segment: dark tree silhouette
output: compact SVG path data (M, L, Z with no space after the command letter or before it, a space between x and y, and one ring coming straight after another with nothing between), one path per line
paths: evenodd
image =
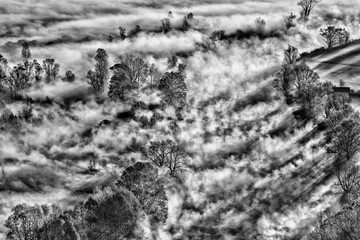
M194 22L194 18L193 13L189 13L184 16L182 25L183 29L187 30L191 28L193 26Z
M63 80L67 82L71 82L75 81L76 76L74 75L76 74L72 73L73 72L69 70L65 72L65 76L64 76Z
M274 88L285 98L286 102L290 103L291 102L293 98L292 94L292 90L294 82L295 76L293 69L293 66L289 64L284 64L281 70L278 74L277 72L276 78L273 83Z
M146 158L154 163L159 167L160 167L164 166L166 162L168 157L171 153L172 146L174 145L173 141L169 140L167 140L150 142L150 145L147 151L142 152Z
M138 88L138 83L136 82L131 81L131 78L129 73L130 71L128 67L126 65L122 64L115 64L114 66L110 68L113 72L113 74L110 80L109 90L108 95L110 99L124 101L128 99L128 97L132 92L133 90Z
M169 18L165 18L161 20L161 24L162 24L161 28L164 33L168 33L171 29L171 23Z
M132 29L130 30L127 36L130 37L135 37L138 33L142 31L141 27L138 25L137 25Z
M131 192L121 187L113 188L108 187L105 189L100 191L92 198L85 203L83 212L83 217L86 234L89 240L109 240L128 239L132 236L136 226L140 207L139 201L136 198Z
M344 193L349 194L354 193L354 192L359 190L360 178L359 167L354 165L353 163L349 163L351 164L347 164L340 169L337 169L337 174L338 182Z
M162 76L162 74L159 70L155 65L156 64L151 64L148 70L148 73L150 81L150 87L157 87L158 84Z
M119 58L123 70L129 78L129 79L132 83L136 83L139 84L146 81L148 74L149 65L146 61L136 55L128 54L124 56Z
M31 57L31 53L29 45L25 40L24 43L22 45L22 50L21 54L23 61L28 61Z
M88 82L94 91L97 96L101 95L104 91L108 79L109 73L109 69L108 56L105 50L100 48L98 48L96 53L95 60L95 70L89 70L87 75L88 81Z
M300 92L303 90L304 86L310 84L315 83L318 81L319 77L317 73L312 70L309 66L304 63L299 64L301 65L296 65L294 68L294 74L295 76L294 81L294 85L298 92Z
M256 27L257 30L262 31L264 30L266 24L265 20L259 17L255 19L255 23Z
M21 204L16 206L12 210L12 214L7 219L5 223L5 227L8 228L7 239L10 240L41 240L41 230L49 220L51 217L59 215L61 211L57 206L53 205L52 206L42 205L29 206L26 204Z
M58 75L60 66L57 62L56 64L54 59L45 59L47 60L43 60L43 69L45 73L45 78L46 82L50 82L55 81Z
M289 15L285 15L284 17L284 21L285 29L288 30L291 28L296 26L296 24L294 22L295 18L296 20L296 15L292 13Z
M121 40L122 40L126 39L127 35L126 34L126 29L125 28L120 26L118 29L119 29L119 35Z
M298 4L302 9L300 13L300 16L301 20L306 21L309 19L310 14L313 9L321 0L302 0L298 2Z
M358 227L360 224L360 205L354 201L351 205L346 206L340 211L336 214L332 215L327 211L319 216L319 220L315 230L309 234L307 240L355 240L360 238L360 228Z
M123 173L118 183L121 186L131 191L139 201L144 211L147 215L151 217L150 221L152 224L165 223L167 216L167 199L163 179L159 177L158 173L158 169L148 162L136 162L135 165L128 167Z
M358 115L354 115L350 118L347 118L341 121L339 125L335 126L331 131L332 141L329 147L329 152L336 154L335 156L338 162L337 165L339 166L343 165L343 162L349 162L354 156L356 154L360 151L360 128L359 121L360 117Z
M173 55L169 57L168 58L167 62L168 64L168 68L172 68L176 67L178 62L178 58L174 55Z
M217 30L213 32L212 33L210 37L211 40L214 41L220 41L225 39L226 38L225 33L225 31L223 30Z
M299 57L299 53L297 48L293 46L289 45L288 44L288 48L284 51L284 55L285 63L292 65L296 63L296 61Z
M10 72L9 76L5 78L5 84L7 89L13 97L19 96L31 87L30 78L26 71L25 67L21 64L15 66Z
M150 145L148 149L143 151L143 155L149 160L155 164L160 167L166 166L168 168L170 175L175 176L180 172L184 170L187 163L187 154L183 146L179 145L168 139L169 140L150 142Z
M328 26L328 27L324 29L320 29L320 34L323 38L323 39L329 49L330 48L337 46L337 45L347 43L349 40L349 34L346 30L341 28L337 28L334 26Z
M177 108L181 108L186 105L187 90L187 86L185 82L184 75L178 72L168 72L164 74L164 76L160 81L158 87L159 89L162 93L162 100L167 103Z

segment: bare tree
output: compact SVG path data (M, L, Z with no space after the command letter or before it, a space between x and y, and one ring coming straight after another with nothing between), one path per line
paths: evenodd
M171 176L177 176L177 174L183 171L185 171L185 168L187 164L187 154L183 146L179 145L173 145L171 149L171 153L169 156L168 160L166 161L166 165L168 169Z
M60 66L57 62L56 64L54 59L45 59L47 60L43 60L43 69L45 73L46 80L47 82L51 82L55 80L58 75Z
M150 142L150 144L149 148L145 151L143 151L143 155L149 160L159 167L161 167L165 165L167 161L168 156L171 154L172 146L174 145L173 141L169 140L167 140Z
M323 38L323 39L326 44L328 48L334 47L339 44L339 39L344 30L345 29L337 28L334 26L328 26L328 27L324 29L320 29L320 34Z
M298 91L299 92L301 92L302 88L307 84L311 83L315 83L319 78L318 74L312 70L309 66L304 63L297 65L294 68L294 72L295 78L294 85Z
M100 48L98 48L96 53L95 60L95 70L89 70L87 76L88 80L89 78L88 84L90 84L94 91L97 96L99 96L104 91L109 75L109 69L108 56L105 50Z
M150 145L148 149L143 151L143 155L149 160L159 167L165 166L168 168L170 175L175 176L180 172L184 170L187 163L187 154L183 146L179 145L168 139L169 140L150 142Z
M302 20L307 21L309 18L310 14L313 9L321 0L302 0L298 2L298 4L302 9L301 13L300 11L300 16Z
M119 58L123 70L129 78L129 79L132 83L136 83L138 84L145 81L148 75L148 72L149 66L148 62L137 56L130 54L125 55Z
M351 164L347 164L347 166L343 167L342 168L337 170L337 176L340 187L343 189L344 193L350 194L359 189L360 179L359 167L354 165L353 163L349 163Z

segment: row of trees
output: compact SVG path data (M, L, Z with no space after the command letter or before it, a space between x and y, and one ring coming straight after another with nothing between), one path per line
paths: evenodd
M150 64L138 56L130 54L119 57L119 62L111 67L109 67L108 56L105 50L101 49L98 49L95 58L95 69L88 72L87 77L89 80L88 82L98 97L104 92L107 84L109 85L108 97L113 100L124 101L133 100L135 96L136 91L142 87L158 88L161 91L163 102L171 105L177 108L181 108L186 104L187 90L187 86L185 82L186 77L185 72L186 65L179 63L177 57L175 56L170 57L168 61L169 68L177 68L177 71L166 72L163 75L154 64ZM108 83L109 75L109 70L113 71L109 83Z
M298 63L297 60L299 56L298 50L294 46L290 46L284 51L285 61L280 71L277 75L277 77L274 81L274 87L285 100L288 104L294 103L298 104L302 112L304 119L316 121L318 117L326 115L324 104L324 102L328 101L334 94L332 90L332 84L328 82L320 83L318 74L312 70L309 66L304 63Z
M138 36L136 35L142 31L142 30L140 25L135 25L133 28L128 31L124 27L120 26L118 29L120 34L116 35L109 35L107 39L110 42L115 42L124 40L128 38L132 38ZM160 28L161 31L166 34L167 33L172 29L172 25L171 22L173 18L173 15L171 11L169 11L168 16L160 20L161 25ZM182 23L182 30L188 30L192 28L196 25L196 19L194 19L193 13L189 13L184 16Z
M305 64L297 62L298 57L298 51L294 46L289 46L284 53L284 65L274 81L274 87L283 97L287 103L297 103L302 110L306 120L322 121L327 128L325 135L327 142L327 151L329 155L333 160L332 169L337 178L337 184L342 190L346 198L351 199L357 199L360 188L360 177L359 168L356 164L357 156L360 151L360 116L349 104L350 100L348 96L338 94L333 91L333 85L327 82L323 83L319 83L319 76ZM356 219L360 209L359 208L345 209L333 216L327 215L322 215L318 226L314 232L310 234L309 239L315 240L326 239L357 239L359 233L355 230L351 230L353 225L352 221Z
M26 204L21 204L16 206L12 209L12 213L5 222L5 225L8 229L7 240L22 240L26 239L37 240L61 240L65 239L72 240L107 240L128 239L134 237L141 238L141 232L138 224L139 220L144 220L144 214L148 217L151 230L156 233L158 225L165 223L167 216L167 198L165 193L163 180L159 177L157 169L150 164L138 162L124 171L116 186L95 190L94 194L86 201L77 205L74 209L63 211L57 206L40 205L30 206Z
M37 60L31 60L31 54L29 46L26 42L24 42L21 53L22 53L22 57L23 63L20 63L13 67L9 67L7 59L0 54L0 91L4 93L9 93L11 97L15 98L24 94L29 88L35 84L37 84L43 80L47 83L53 82L59 77L59 73L60 65L56 63L54 59L47 59L43 60L41 65ZM65 76L61 79L71 82L75 80L75 75L70 71L66 71Z

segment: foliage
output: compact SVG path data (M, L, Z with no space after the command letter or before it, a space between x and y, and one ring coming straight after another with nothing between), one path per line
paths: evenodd
M168 33L171 29L171 23L169 18L165 18L161 20L161 28L164 33Z
M330 48L340 45L348 43L350 39L350 34L345 29L341 28L337 28L334 26L328 26L328 27L324 29L320 29L320 34L329 49Z
M114 240L128 238L132 235L137 223L138 213L140 206L138 201L132 193L125 189L119 187L117 188L110 188L108 187L103 190L99 190L94 197L89 199L84 205L85 206L83 219L85 222L85 231L89 240Z
M104 189L98 189L89 200L76 206L74 210L63 212L56 206L39 205L31 206L24 204L20 204L13 208L12 214L6 221L5 225L8 229L7 240L22 240L26 239L37 240L61 240L65 239L70 240L105 240L112 239L114 240L128 238L132 236L136 227L139 214L140 206L138 201L134 195L126 189L120 187L112 188L108 187Z
M296 26L296 24L294 22L295 18L296 20L296 15L292 13L289 15L285 15L284 17L284 21L285 29L288 30L291 28Z
M150 87L157 87L159 82L162 77L162 73L159 70L155 65L156 64L152 64L149 66L148 73L150 81Z
M360 117L357 115L352 115L351 117L343 119L337 126L330 130L331 132L332 141L329 147L329 152L336 154L336 160L341 161L337 164L341 166L343 161L350 161L354 156L354 155L360 151L360 128L359 121Z
M353 193L359 190L360 179L359 166L354 165L353 163L349 163L337 170L337 176L340 187L343 189L344 193L349 194Z
M53 205L52 206L42 205L28 206L26 203L15 206L12 210L12 214L7 219L5 223L5 227L8 228L7 239L12 240L35 239L33 240L41 239L41 230L45 225L50 218L56 216L60 214L60 210L57 206Z
M131 54L127 54L127 55L120 57L119 59L124 72L125 72L131 82L139 84L145 81L148 75L148 72L149 66L148 62L144 60L140 57Z
M8 75L5 79L5 85L7 89L13 97L19 96L20 95L30 88L31 84L29 75L26 72L24 65L20 64L16 66L10 71L9 77Z
M62 79L66 82L71 82L75 81L76 76L75 75L72 71L69 70L65 72L65 77Z
M24 61L28 61L31 57L31 52L30 50L29 45L25 40L24 43L22 45L22 50L21 54L22 58Z
M143 30L141 28L139 25L136 25L134 28L129 31L127 37L134 37Z
M168 57L167 61L168 65L168 68L172 68L176 67L176 66L178 62L178 58L174 55L173 55L169 57Z
M255 21L256 29L262 31L264 30L266 24L265 20L260 17L256 18Z
M184 16L182 25L183 29L187 30L191 28L193 26L194 22L194 18L193 13L189 13Z
M132 82L128 73L129 71L127 66L123 64L115 64L114 66L110 68L113 72L113 74L110 80L109 90L108 95L110 99L123 101L127 100L132 91L138 87L138 85L136 82Z
M291 45L288 45L288 47L284 52L285 63L288 64L292 65L296 63L296 62L299 57L299 53L297 48Z
M159 177L157 168L152 165L152 164L144 162L137 162L136 164L127 168L123 173L118 183L121 186L131 191L139 201L144 211L147 215L151 217L151 222L156 224L161 223L165 223L167 216L167 199L165 191L164 186L163 180Z
M167 103L177 108L181 108L186 104L187 90L187 84L186 86L184 75L178 72L167 72L160 81L158 86L160 91L162 92L162 100Z
M113 72L113 76L112 76L110 81L109 92L108 94L110 98L123 101L128 99L133 90L137 89L139 87L140 83L145 82L149 72L149 67L148 63L141 58L137 56L129 54L125 56L121 58L120 57L121 63L116 64L110 68Z
M300 13L300 19L304 21L307 21L309 18L310 14L313 9L321 0L302 0L298 2L298 4L302 9Z
M118 29L119 29L119 35L121 40L122 40L126 39L127 35L126 34L126 29L125 28L120 26Z
M89 79L88 84L90 84L94 91L97 96L98 96L103 93L108 79L109 73L109 69L108 56L105 50L100 48L98 48L96 53L95 60L95 70L89 70L87 74L87 78Z
M306 87L310 85L308 84L313 84L317 82L319 78L318 74L312 70L309 66L304 63L302 63L300 64L295 66L294 69L294 85L298 92L299 93L301 93L304 89Z
M45 78L46 82L50 82L55 81L58 75L60 66L57 62L56 64L54 59L46 59L44 60L43 61L43 66L42 66L45 73Z
M214 41L220 41L225 39L226 38L225 33L225 31L223 30L217 30L213 32L212 33L210 37L211 40Z
M309 234L308 240L354 240L360 238L360 228L358 227L360 224L360 211L359 204L353 203L353 204L346 206L339 212L333 215L332 216L328 211L320 215L317 227L313 232Z

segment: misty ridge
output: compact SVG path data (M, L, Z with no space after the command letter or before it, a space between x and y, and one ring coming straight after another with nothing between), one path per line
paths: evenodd
M0 239L23 240L179 239L270 240L282 239L317 240L360 240L360 172L358 160L360 149L360 33L360 2L332 0L184 0L63 0L14 0L0 3Z

